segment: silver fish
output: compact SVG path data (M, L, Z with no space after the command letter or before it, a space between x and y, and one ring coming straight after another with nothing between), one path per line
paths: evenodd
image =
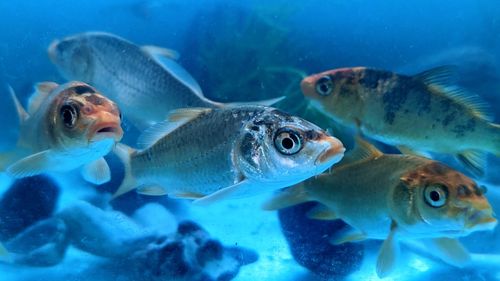
M148 128L153 124L164 120L167 112L178 108L197 107L207 107L212 108L223 107L224 104L209 100L204 96L200 87L193 77L175 61L177 54L170 50L153 46L145 46L141 47L124 39L111 34L99 32L89 32L68 37L60 41L56 40L48 48L49 56L65 78L79 80L92 84L112 99L117 101L125 117L140 129ZM262 105L271 105L280 99L262 101Z
M310 122L287 114L271 107L259 106L242 106L226 109L191 108L173 111L166 122L155 125L153 129L146 131L141 140L148 147L139 152L120 144L116 152L126 165L126 176L115 197L138 187L138 192L153 195L167 195L175 197L197 199L197 203L209 203L226 198L248 196L259 192L281 188L300 182L324 171L342 158L345 150L341 142Z

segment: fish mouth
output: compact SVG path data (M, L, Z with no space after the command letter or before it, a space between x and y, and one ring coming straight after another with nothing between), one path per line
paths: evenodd
M498 222L496 218L495 218L491 209L486 209L482 210L477 210L472 212L472 214L467 217L465 224L465 228L470 229L475 231L486 230L491 230L495 228Z
M92 141L96 141L104 139L111 138L115 140L116 142L120 141L123 136L123 130L120 125L119 123L113 122L101 122L103 123L98 123L92 126L89 131L89 137Z
M315 162L316 165L319 165L327 163L331 163L331 165L332 165L338 162L343 158L345 150L346 150L342 143L337 139L333 137L325 137L320 140L328 143L328 147L323 150L319 155Z
M60 42L60 40L55 39L57 40L52 41L49 46L47 50L48 50L48 54L49 58L54 64L57 63L57 47Z

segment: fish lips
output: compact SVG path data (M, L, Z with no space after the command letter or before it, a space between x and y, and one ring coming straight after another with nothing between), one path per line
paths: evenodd
M111 138L118 142L122 139L123 135L123 130L118 122L96 122L90 127L89 131L88 138L93 141L97 141Z
M304 96L312 98L316 96L315 93L315 78L316 76L305 77L301 82L301 85L300 85L302 93L304 94Z
M477 209L469 213L465 223L465 228L475 231L487 230L491 230L495 228L498 222L493 213L491 209L476 210Z
M318 141L323 142L327 142L328 147L323 150L319 155L315 162L316 165L321 165L328 164L332 165L338 162L343 158L345 150L346 150L342 143L338 139L331 137L325 137L321 139Z

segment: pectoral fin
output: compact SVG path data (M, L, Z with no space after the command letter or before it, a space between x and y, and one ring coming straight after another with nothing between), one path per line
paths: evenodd
M467 150L469 151L464 151L460 153L457 155L457 159L472 172L475 174L479 176L483 176L485 172L486 160L486 154L482 152L473 150Z
M366 234L359 230L348 226L345 227L345 228L331 237L329 242L333 245L338 245L349 242L356 242L365 240L367 238Z
M89 182L98 185L108 182L111 178L111 174L110 169L107 163L104 158L99 158L98 160L94 161L83 166L81 173L84 179Z
M53 167L58 167L56 166L61 164L54 160L53 154L51 150L47 150L28 156L14 163L7 168L7 172L13 176L17 178L32 176L44 173L50 171L54 171Z
M329 208L323 204L319 204L307 212L307 217L311 219L322 220L334 220L338 218L334 212Z
M396 237L397 229L396 223L392 221L391 230L388 237L383 243L381 248L377 259L376 272L379 278L383 278L387 276L395 269L397 261L400 255L400 246L398 241Z
M436 255L444 261L450 264L458 267L462 267L469 262L471 258L468 252L458 240L449 238L436 238L429 241L434 246L432 250L436 250Z
M276 192L271 199L266 202L262 205L262 209L267 210L276 210L288 207L302 203L310 201L309 197L304 187L303 183L296 185Z
M201 206L203 205L207 205L227 199L241 197L244 186L248 184L248 180L245 179L233 185L219 190L213 193L203 197L199 199L193 200L193 204Z

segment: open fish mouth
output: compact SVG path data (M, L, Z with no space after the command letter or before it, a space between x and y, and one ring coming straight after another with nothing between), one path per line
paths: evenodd
M332 165L338 162L343 158L345 150L345 148L342 143L338 140L332 137L327 137L322 140L328 142L329 146L321 152L315 162L316 165L319 165L327 163L331 163Z
M105 123L100 123L96 124L90 129L89 134L89 139L94 140L99 140L107 138L113 138L116 142L120 141L123 136L123 131L121 127L118 123L112 122L103 122Z

